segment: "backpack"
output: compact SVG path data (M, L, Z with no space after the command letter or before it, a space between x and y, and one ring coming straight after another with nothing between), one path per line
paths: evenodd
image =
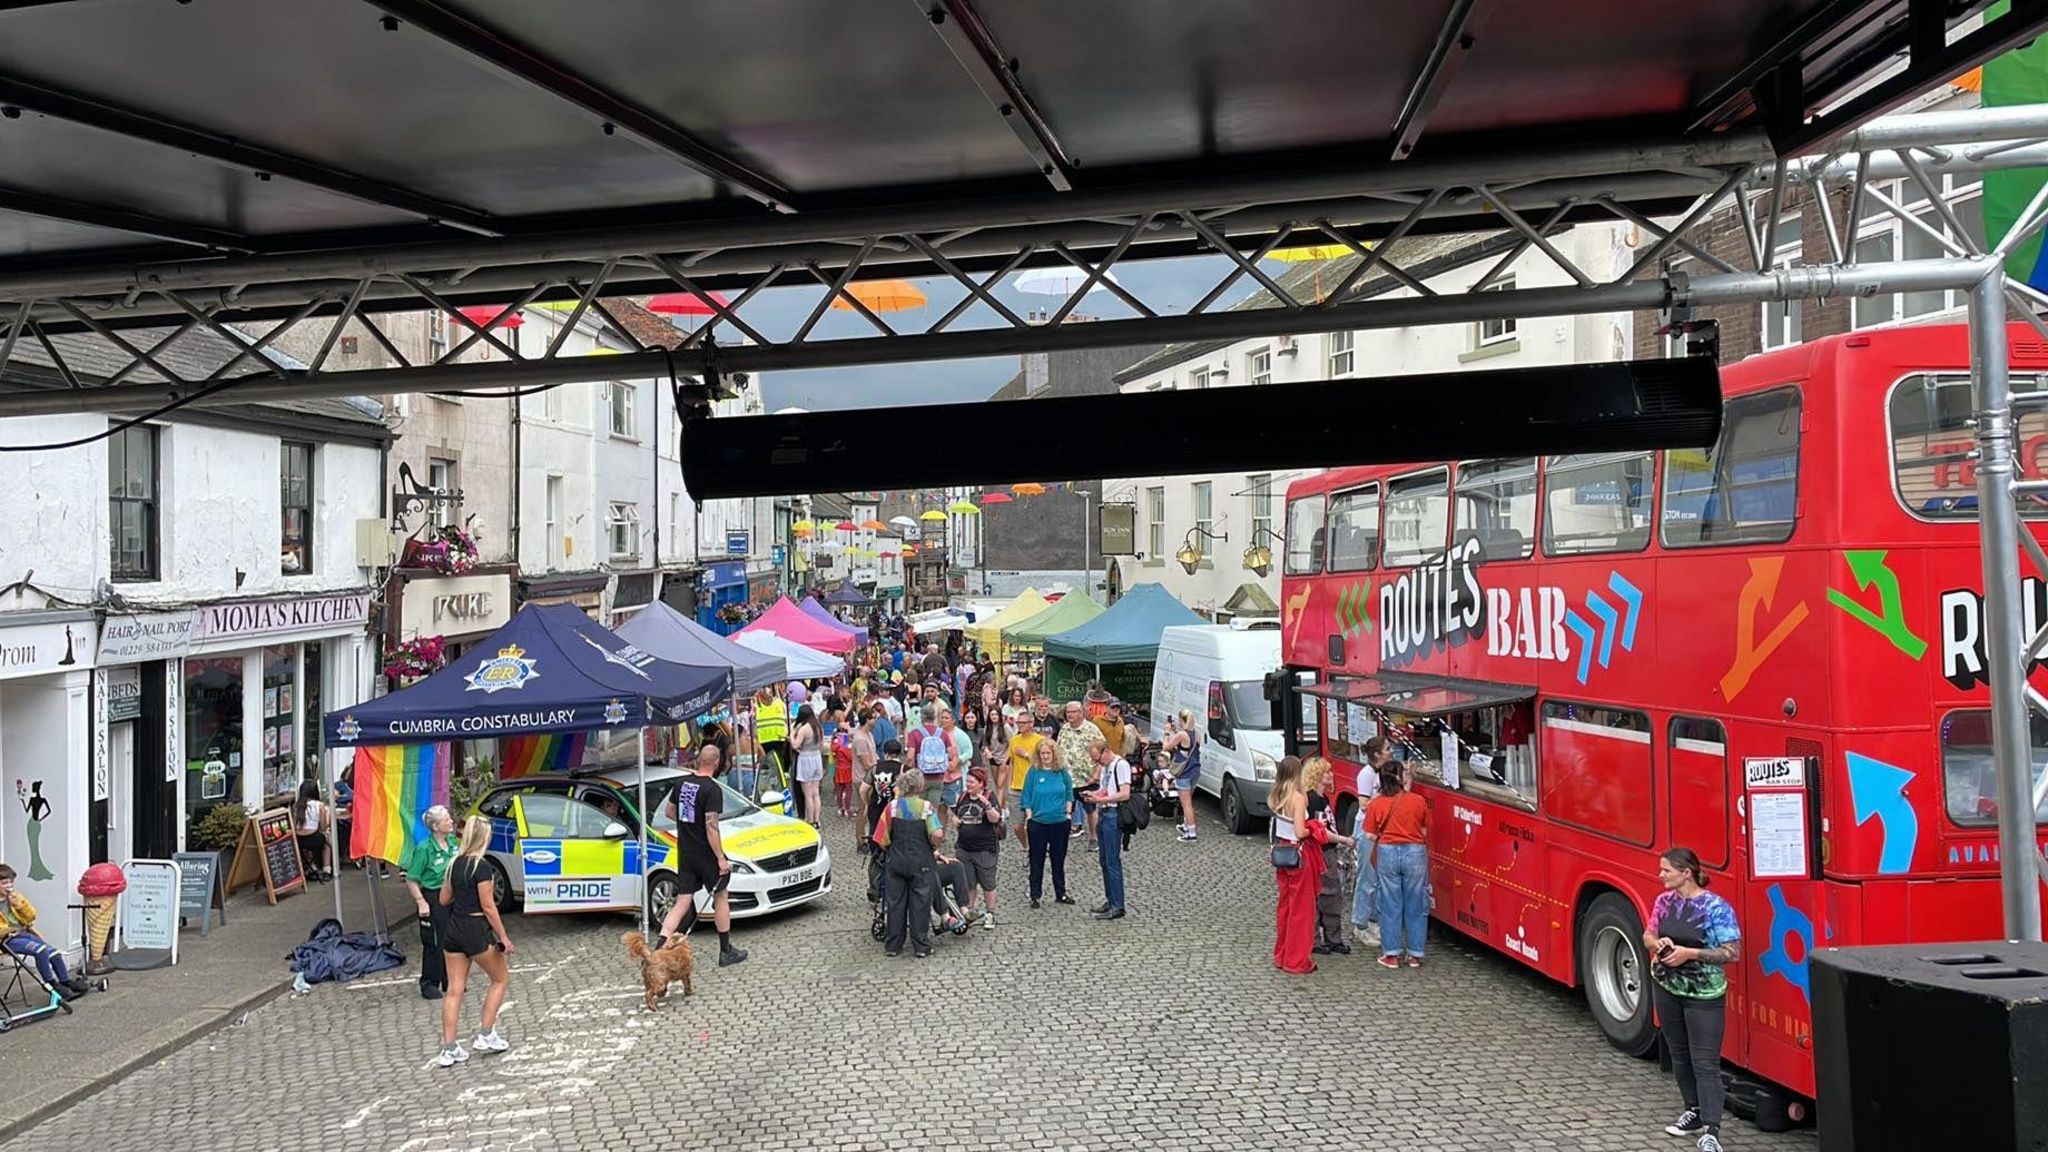
M1131 793L1119 806L1119 818L1121 826L1141 831L1148 827L1151 817L1151 811L1146 795L1149 785L1149 775L1132 766L1130 770L1131 776Z
M921 735L917 755L917 766L919 771L926 776L942 775L947 769L952 748L951 738L943 730L920 728Z

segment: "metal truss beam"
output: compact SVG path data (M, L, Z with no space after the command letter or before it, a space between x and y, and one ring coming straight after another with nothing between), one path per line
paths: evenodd
M20 109L200 156L258 174L280 177L358 200L448 224L485 236L497 236L499 228L488 214L409 189L148 113L16 77L0 76L0 108Z
M776 211L793 211L794 194L774 178L729 156L648 109L600 87L570 69L437 0L369 0L375 7L440 39L483 64L516 81L539 88L598 117L605 131L618 130Z
M1405 159L1412 153L1443 94L1474 48L1492 9L1490 0L1454 0L1422 67L1407 90L1392 128L1393 160Z
M963 69L1002 118L1054 188L1063 192L1072 191L1076 166L1018 76L1022 63L1005 52L971 0L914 0Z

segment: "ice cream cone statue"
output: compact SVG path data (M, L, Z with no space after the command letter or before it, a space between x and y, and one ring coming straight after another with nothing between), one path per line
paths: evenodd
M96 976L113 970L104 958L114 925L117 898L125 890L126 880L118 867L107 861L91 865L81 877L77 887L86 911L86 974Z

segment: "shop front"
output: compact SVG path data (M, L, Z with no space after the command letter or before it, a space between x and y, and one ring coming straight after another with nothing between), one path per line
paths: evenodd
M615 627L654 601L662 576L658 570L616 573L611 606L611 624Z
M181 789L186 758L182 740L182 659L189 651L196 612L186 611L107 615L101 623L100 657L93 687L95 721L91 824L92 860L120 863L137 857L163 860L181 849Z
M507 624L512 614L514 566L479 567L461 575L443 575L424 570L395 569L386 584L384 646L387 652L403 643L436 638L442 639L448 660L460 655L473 642Z
M286 804L304 780L323 780L321 718L324 710L348 706L369 698L374 671L368 634L369 593L352 591L298 597L208 604L194 611L189 650L180 668L183 758L180 807L187 820L203 810L231 801L253 809ZM344 765L338 761L328 767L337 774Z
M40 610L0 613L0 779L5 781L5 815L0 820L0 857L15 868L20 891L39 908L58 912L46 915L40 926L53 943L70 950L77 945L77 920L62 913L89 858L90 688L97 655L98 627L92 612L81 610Z
M696 620L698 624L721 635L729 635L744 624L744 620L726 618L732 613L745 606L749 598L746 564L742 561L712 563L705 567L697 605Z
M521 604L569 604L581 610L593 620L602 622L605 593L611 582L611 574L604 572L586 572L521 578L518 582Z

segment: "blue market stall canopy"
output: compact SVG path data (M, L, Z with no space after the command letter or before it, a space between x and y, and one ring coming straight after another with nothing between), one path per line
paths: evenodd
M873 600L864 594L849 581L841 584L832 590L825 598L823 603L828 606L865 607L873 604Z
M443 669L402 691L324 716L329 745L381 745L640 727L684 721L716 705L731 695L732 673L730 666L689 666L658 659L589 619L581 610L569 605L527 605L502 628Z
M1156 582L1135 585L1107 611L1067 631L1048 636L1042 645L1046 654L1085 663L1104 664L1155 661L1163 629L1170 626L1203 624L1203 620Z
M785 660L775 654L763 654L739 645L698 624L665 603L657 601L640 610L616 630L619 637L663 659L691 666L726 666L733 669L735 693L746 697L763 687L775 687L790 679Z

